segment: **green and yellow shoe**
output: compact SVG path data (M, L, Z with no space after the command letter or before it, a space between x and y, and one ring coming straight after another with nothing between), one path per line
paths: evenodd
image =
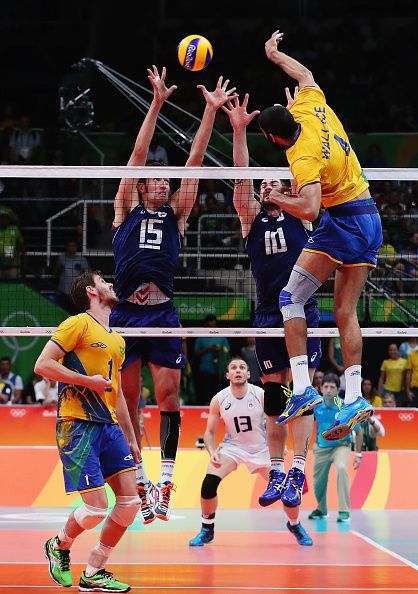
M90 591L117 592L126 592L130 591L131 587L113 577L113 574L103 569L101 569L91 577L87 577L83 571L80 578L79 587L79 591L89 592Z
M53 549L53 545L56 537L51 537L43 546L44 553L49 562L49 573L54 582L64 587L69 587L73 585L72 576L70 568L70 550Z

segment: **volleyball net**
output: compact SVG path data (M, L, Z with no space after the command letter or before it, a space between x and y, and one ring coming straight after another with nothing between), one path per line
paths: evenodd
M180 167L70 167L0 166L0 179L5 187L0 208L0 336L13 338L15 346L18 336L48 336L63 319L73 312L67 290L73 278L86 268L101 270L106 280L113 281L115 268L111 229L114 218L114 200L121 178L131 180L133 190L139 180L170 179L170 195L178 188L184 178L197 181L188 185L189 194L184 193L188 215L181 249L175 266L174 285L174 303L178 310L183 328L123 328L123 336L145 335L162 336L283 336L283 330L276 328L253 328L253 322L256 305L256 289L242 231L246 216L239 217L234 206L234 185L236 180L247 180L249 213L258 198L261 180L282 180L283 185L290 185L290 174L288 168ZM415 334L418 320L418 169L365 169L382 218L384 240L376 269L371 272L358 304L358 315L364 336L406 336ZM321 320L319 329L309 329L309 335L333 336L338 334L333 315L333 276L317 292ZM155 217L142 222L138 230L138 245L149 251L150 260L161 250L164 210L155 210ZM265 230L265 255L285 252L292 237L287 238L279 231ZM217 327L208 328L204 321L211 315L217 318ZM138 286L136 294L137 303L149 298Z

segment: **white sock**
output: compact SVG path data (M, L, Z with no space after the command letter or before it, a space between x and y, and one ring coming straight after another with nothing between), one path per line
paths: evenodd
M290 525L295 526L299 524L299 518L295 519L291 519L289 518L288 520L290 524Z
M142 458L142 456L140 461L136 466L136 482L137 484L141 484L146 485L149 481L148 477L147 477Z
M164 459L161 463L160 484L166 483L167 482L172 483L172 481L174 470L174 466L175 462L174 460Z
M353 365L345 370L345 375L346 387L344 403L349 404L355 401L361 394L361 383L362 379L361 374L361 365Z
M99 541L92 550L89 557L87 566L84 574L88 577L90 577L105 567L107 561L113 549L114 548L103 544Z
M276 457L272 457L271 460L271 470L278 471L283 473L285 470L284 459L282 458Z
M293 460L292 464L292 468L296 468L302 471L303 472L305 472L306 458L306 457L300 455L296 455Z
M293 393L299 395L303 393L307 387L311 385L311 381L309 376L308 365L308 359L307 355L303 355L290 358L290 363L292 372L293 384Z

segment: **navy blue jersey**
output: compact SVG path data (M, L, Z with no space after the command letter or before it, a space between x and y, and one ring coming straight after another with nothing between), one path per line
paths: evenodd
M257 311L273 311L278 309L279 295L280 291L286 286L294 265L307 242L310 234L305 228L300 220L283 211L279 216L272 216L261 210L256 217L247 236L245 245L250 261L252 273L256 284L257 298Z
M115 266L115 274L114 289L120 301L128 300L142 283L153 283L169 298L173 298L173 289L174 275L182 241L174 211L170 206L166 205L157 212L147 211L141 203L133 209L121 225L113 230L113 242Z

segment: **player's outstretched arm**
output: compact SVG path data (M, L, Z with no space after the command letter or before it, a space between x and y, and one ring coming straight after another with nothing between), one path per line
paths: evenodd
M210 92L202 85L197 86L202 92L206 100L206 104L202 120L191 146L189 157L186 162L186 166L193 167L198 167L202 165L207 147L211 136L217 111L228 99L232 99L237 95L235 94L236 86L228 90L229 79L223 80L223 76L220 76L214 91ZM170 203L177 217L180 232L183 233L186 221L193 207L197 194L199 179L183 179L180 186L179 190L173 195Z
M220 410L218 398L215 395L210 402L209 413L207 421L207 424L204 436L204 442L207 450L210 456L211 462L215 466L219 465L219 458L217 453L216 440L216 433L218 428L220 416Z
M154 134L156 122L161 108L164 103L177 88L176 84L168 88L165 83L166 75L166 68L162 67L161 76L155 64L152 69L148 69L148 78L153 88L154 92L153 98L149 109L140 128L135 144L127 165L130 166L143 166L146 162L150 143ZM114 204L115 211L114 226L119 226L124 220L129 213L138 203L138 198L137 187L138 179L134 179L130 178L121 180Z
M268 59L283 70L290 77L298 81L299 87L313 86L318 87L314 79L311 71L296 60L284 53L278 50L278 46L283 39L283 34L277 29L265 43L265 51Z
M233 131L233 158L235 167L248 167L249 163L249 155L246 129L249 123L260 113L258 109L248 114L247 109L249 97L248 93L246 93L241 105L238 97L228 101L222 108L228 115ZM247 236L259 210L259 205L254 199L253 180L243 179L236 179L234 187L233 202L240 219L243 237Z

